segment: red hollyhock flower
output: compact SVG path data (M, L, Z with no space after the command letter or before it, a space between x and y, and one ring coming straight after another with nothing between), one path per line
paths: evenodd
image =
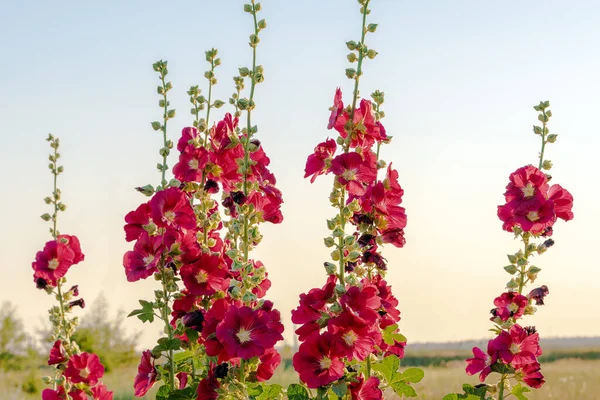
M217 391L220 387L220 382L215 378L214 371L212 363L206 378L200 381L198 385L197 392L197 400L216 400L219 396Z
M541 367L538 361L530 364L524 365L520 370L520 376L522 373L522 378L525 383L529 386L533 388L539 389L545 382L543 374L540 371Z
M494 350L492 344L491 340L488 344L488 352L487 354L477 347L473 347L472 349L474 357L466 360L467 364L466 373L471 376L476 374L480 372L479 378L480 382L484 382L487 377L491 372L491 367L496 361L496 354Z
M187 385L189 374L185 372L180 372L176 374L176 378L177 378L179 383L178 386L178 387L180 390L185 388Z
M135 210L130 212L125 216L125 220L126 224L124 227L126 237L126 241L133 241L138 239L141 235L145 231L144 226L150 223L150 219L151 209L148 203L143 203Z
M144 231L135 244L134 249L125 253L123 258L123 262L128 282L134 282L148 277L158 270L157 266L160 259L161 253L163 246L163 236L150 236Z
M257 380L260 382L269 380L273 375L276 369L281 362L281 357L275 348L270 348L263 354L259 358L260 362L257 369L256 374Z
M183 152L189 146L189 142L195 140L199 137L199 133L196 127L185 127L182 131L182 135L178 142L177 147L178 151ZM195 146L190 146L193 147Z
M341 378L344 374L344 364L340 358L333 356L332 349L332 338L330 333L326 332L321 335L311 335L305 342L301 344L298 351L293 357L293 364L294 368L299 374L301 380L310 388L317 388L331 383Z
M205 317L202 333L202 337L206 350L207 355L213 357L218 356L220 362L229 361L231 357L230 358L221 341L216 336L217 327L225 318L225 316L231 304L225 299L221 298L216 300L205 314L204 319Z
M51 240L45 244L44 249L36 253L36 260L32 263L32 267L34 270L34 281L38 278L43 278L50 286L56 286L56 282L65 275L70 267L74 264L75 254L73 250L65 243L59 240Z
M90 386L94 386L104 374L104 367L101 363L97 355L85 352L80 353L82 354L76 354L72 355L67 364L64 374L72 383L84 383Z
M217 326L216 335L223 345L230 357L239 357L244 359L248 359L262 355L268 349L273 347L277 341L284 339L278 330L271 329L273 324L268 313L263 310L253 310L247 306L240 307L233 305L228 310L223 321Z
M188 147L180 154L178 163L173 168L173 173L176 179L180 180L182 182L198 182L202 181L203 171L207 164L211 159L210 154L204 146L197 149L193 147Z
M262 218L266 221L277 225L283 221L283 216L280 209L281 205L283 202L280 191L274 187L270 187L268 192L263 192L253 191L248 198L248 203L253 204L256 210L262 213Z
M507 364L511 364L515 368L519 368L520 366L536 362L538 357L543 353L539 345L539 337L538 333L528 334L527 330L516 324L511 327L510 332L503 331L496 338L491 341L492 350L498 353L498 358Z
M192 208L184 192L177 188L172 187L156 193L149 202L152 212L152 219L157 226L162 227L193 229L196 228L196 219Z
M315 147L314 151L315 152L308 157L305 168L305 174L304 179L311 175L311 184L315 181L316 177L327 172L326 168L328 160L330 162L336 151L337 147L335 140L331 139L327 139L326 141L319 144Z
M64 388L65 387L59 386L57 390L47 389L45 389L42 393L42 400L62 400L66 399L66 396Z
M328 321L328 331L332 334L331 338L333 346L332 350L332 354L339 357L345 357L350 360L355 360L362 361L373 351L375 344L381 341L381 335L378 329L374 329L373 325L359 318L348 310L344 310L338 317L333 318Z
M339 118L343 113L344 106L342 99L342 92L340 88L337 88L334 97L334 104L330 109L331 113L328 125L329 130L335 127L337 131L341 129L343 133L343 128L346 121L341 122L341 127L339 125L337 122Z
M203 253L195 263L183 266L180 271L182 279L188 291L193 295L199 296L204 295L212 295L219 291L224 291L229 288L230 276L225 264L219 256Z
M503 222L503 229L512 233L514 225L520 226L523 231L530 232L534 234L539 234L552 227L556 220L556 216L554 209L553 202L535 199L535 201L530 201L526 203L520 203L516 199L502 206L498 206L498 216Z
M93 399L96 400L113 400L114 395L112 391L109 391L105 385L101 383L92 388ZM87 399L87 397L84 398Z
M321 318L321 313L327 311L327 304L333 295L337 279L336 275L331 275L322 289L316 288L312 289L307 293L300 294L300 299L298 308L292 311L292 322L303 326L296 331L301 341L305 340L307 336L319 330L320 326L315 322Z
M392 294L391 286L378 274L371 279L371 284L375 285L378 291L377 296L379 297L381 305L378 312L381 317L380 327L383 329L400 321L400 311L397 309L399 302ZM367 284L368 281L364 280L362 284Z
M509 179L510 181L506 188L505 197L507 202L517 200L522 203L533 202L537 200L543 200L547 199L547 194L549 187L547 179L544 173L537 168L531 165L529 165L518 169L510 175Z
M378 291L377 287L367 283L369 281L363 281L363 287L352 286L347 291L340 299L340 303L343 307L351 309L355 314L363 320L369 323L374 324L380 317L377 311L381 306L381 299L377 296Z
M73 264L77 264L82 261L83 261L85 257L81 250L79 239L75 235L71 235L61 234L63 235L58 235L57 240L63 243L73 251L74 255L73 260Z
M48 365L54 365L64 363L67 359L66 351L60 340L57 340L54 344L49 353Z
M398 228L394 228L390 229L387 229L381 232L382 239L383 243L388 243L393 245L398 248L402 248L406 244L406 240L404 236L404 229Z
M260 146L260 142L256 141L260 147L250 153L251 165L251 172L247 178L251 181L257 181L261 183L265 183L276 184L276 179L273 174L267 167L270 163L270 159L266 154L262 146Z
M533 289L528 295L527 297L530 299L535 301L537 306L538 305L544 305L544 300L543 302L544 297L548 295L549 294L549 290L547 286L546 285L542 285L541 287Z
M142 354L141 360L138 369L138 373L134 380L135 397L140 397L144 396L153 385L156 381L157 377L157 373L156 369L154 365L154 360L151 354L151 350L145 350Z
M520 318L524 313L525 308L529 302L526 297L516 292L506 292L494 300L494 304L496 308L492 310L492 318L489 320L495 321L496 318L500 318L501 321L506 321L512 318Z
M351 382L348 386L353 400L378 400L383 399L383 393L379 388L380 380L376 377L370 377L365 383L363 375L361 375L356 382Z
M386 138L387 136L382 124L375 121L372 107L372 103L368 100L362 98L360 105L354 112L353 125L353 130L351 134L351 147L361 147L365 149L371 148L376 141L379 142ZM339 132L343 138L347 138L347 132L344 130Z
M572 220L574 216L572 211L573 203L573 196L566 190L558 184L551 186L548 192L548 197L554 204L554 210L556 214L557 218L560 218L566 221Z
M372 183L376 179L377 173L376 165L372 163L367 159L363 160L362 155L353 152L340 154L331 161L331 170L338 178L340 184L345 185L350 195L360 196L364 195L366 191L365 185Z

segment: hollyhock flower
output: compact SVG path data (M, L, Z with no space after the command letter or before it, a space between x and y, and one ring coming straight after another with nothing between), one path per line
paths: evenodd
M217 365L214 369L214 374L217 379L221 379L225 378L228 374L229 370L229 366L228 363L224 363Z
M404 236L404 229L398 228L391 229L387 229L381 232L381 235L383 243L388 243L394 245L395 247L402 248L406 244L406 240Z
M491 365L496 362L496 355L492 345L492 340L488 344L488 350L487 354L477 347L473 347L472 349L474 357L466 360L467 364L466 373L471 376L476 374L480 372L479 378L480 382L484 382L487 377L491 372Z
M79 239L76 236L72 235L60 234L62 235L58 235L57 240L64 244L72 250L74 254L73 261L74 265L84 260L85 257L81 250Z
M539 345L539 335L536 333L530 334L518 324L514 324L511 328L509 332L503 331L494 339L490 343L493 351L497 352L498 358L507 364L511 364L514 368L518 368L523 365L536 362L537 358L543 353Z
M200 381L198 385L197 392L197 400L216 400L219 396L217 391L220 387L220 383L216 378L214 374L213 366L211 363L211 368L209 369L208 374L206 378Z
M543 374L540 372L541 366L537 361L533 363L525 365L516 373L521 376L523 381L529 386L533 388L539 389L545 382Z
M126 252L123 258L123 264L126 274L128 282L134 282L148 277L158 270L157 266L160 260L163 243L163 238L160 236L149 236L147 232L143 232L135 244L133 250Z
M276 369L281 362L281 357L275 348L269 348L265 353L260 356L259 360L260 362L257 369L256 374L257 380L260 382L269 380L273 375Z
M182 129L182 134L178 142L177 147L178 151L183 152L188 148L190 141L197 140L199 136L199 132L197 128L193 127L186 127ZM191 147L195 147L192 144Z
M195 309L195 307L199 305L200 297L191 294L187 289L184 289L180 292L183 296L173 301L172 310L173 310L171 314L174 318L172 322L184 316Z
M361 375L356 382L351 382L348 386L351 395L353 400L376 400L383 399L383 393L379 388L380 380L376 377L370 377L365 383L363 375Z
M112 391L109 391L105 385L101 383L92 388L92 392L94 400L113 400L114 395Z
M334 158L331 163L331 170L338 178L340 184L345 185L348 191L351 195L360 196L364 195L366 191L365 184L369 184L376 179L377 171L376 165L362 158L360 154L352 152L353 153L344 153Z
M281 193L273 187L271 188L277 191L263 192L254 191L248 198L248 203L253 204L257 212L261 212L263 220L276 224L283 222L283 216L280 208L283 201L281 197Z
M344 108L342 98L342 92L340 88L337 88L334 97L334 105L330 108L331 112L328 125L328 129L330 130L335 127L339 117L343 114L343 110ZM345 122L343 120L342 129ZM335 128L338 129L338 127Z
M331 139L327 139L326 141L319 144L314 148L314 153L309 156L306 163L304 179L311 176L311 183L313 183L318 176L327 172L325 168L335 153L337 148L335 140Z
M49 353L48 365L52 365L64 363L67 359L66 351L60 340L57 340L54 344Z
M138 239L145 230L143 225L148 225L150 222L151 209L149 203L143 203L135 210L130 212L125 216L125 220L126 224L124 228L126 236L126 241L133 241Z
M269 158L264 151L262 147L259 146L255 151L250 152L251 168L251 172L247 179L250 181L257 181L264 184L265 183L276 184L276 179L274 175L267 167L270 163L270 159Z
M144 396L153 385L156 381L157 377L157 373L156 369L154 365L154 360L150 350L145 350L142 354L141 360L138 369L138 373L134 380L135 397L140 397Z
M293 357L293 364L294 368L299 374L301 381L307 384L308 388L317 388L331 383L341 378L344 374L344 363L340 358L333 356L332 337L330 333L326 332L321 335L311 335L305 342L301 344L298 351Z
M546 285L542 285L541 287L533 289L527 296L530 299L535 301L537 306L538 305L544 305L544 300L543 302L544 297L548 295L549 294L549 290L547 286Z
M178 188L171 187L156 193L149 202L152 212L152 218L155 224L160 227L180 228L191 229L196 228L196 220L195 215L187 198L184 193Z
M75 354L71 356L67 364L64 374L72 383L84 383L90 386L94 386L104 374L104 368L96 354L91 354L83 351L81 354Z
M230 138L234 133L239 121L238 117L233 117L230 113L226 113L223 119L217 123L215 127L210 130L210 136L213 143L218 149L223 149L228 146L231 142Z
M529 302L526 297L516 292L506 292L494 300L494 305L497 307L491 311L493 317L489 320L495 321L497 317L502 321L506 321L509 319L513 318L517 319L523 316L525 308Z
M332 350L332 354L339 357L345 357L351 360L363 361L373 350L375 343L381 341L381 335L379 329L373 329L373 325L363 320L346 309L338 316L328 321L328 331L332 334L331 338L333 346Z
M557 218L560 218L566 221L572 220L574 216L572 211L573 203L573 196L566 190L557 184L550 187L548 191L548 198L553 202L554 206L554 210L556 214Z
M32 263L32 267L35 271L34 276L34 282L38 278L44 278L49 285L56 286L56 282L66 274L70 267L74 264L75 254L73 250L64 242L57 240L52 240L46 243L42 251L37 252L36 256L36 260Z
M176 377L178 381L179 382L178 387L180 390L185 388L187 384L188 380L189 374L185 372L180 372L176 374Z
M523 231L530 232L534 234L539 234L551 227L556 221L556 215L554 211L554 206L552 201L547 201L536 199L523 204L519 203L519 200L514 200L502 206L498 206L498 216L503 222L503 229L511 233L515 225L520 226Z
M244 359L248 359L261 355L268 349L274 346L276 342L283 339L281 333L276 330L268 329L272 322L269 315L264 310L253 310L247 306L238 307L234 305L230 307L225 316L224 320L217 326L216 333L217 338L221 341L230 357L239 357Z
M188 328L201 332L202 330L204 320L204 316L203 311L197 310L183 316L182 321L184 325Z
M216 300L205 314L205 319L202 333L202 337L206 350L207 355L212 357L219 356L219 362L227 361L231 358L227 353L223 344L216 336L217 327L225 318L225 316L231 304L225 299L221 298Z
M181 268L180 273L185 286L190 293L197 296L206 295L212 295L219 291L226 291L229 287L230 277L229 272L219 256L203 253L197 261L192 264L185 265Z
M381 306L381 299L377 296L378 290L374 285L365 282L362 288L355 286L349 288L340 299L340 303L343 307L351 309L358 317L367 322L373 324L379 319L379 315L377 311Z
M62 400L66 399L65 390L64 392L64 387L60 386L59 386L57 390L47 389L45 389L42 393L42 400Z
M325 310L327 304L333 295L337 279L335 275L331 275L322 289L316 288L312 289L307 293L300 294L300 300L298 308L292 311L292 322L295 324L304 324L318 320L321 316L321 312Z
M382 340L380 340L378 346L384 354L384 358L391 355L396 355L399 359L403 359L405 354L405 349L407 342L400 342L394 339L394 345L389 345Z
M547 178L544 173L537 168L531 165L529 165L518 169L510 175L509 179L510 181L506 188L505 197L507 202L517 200L525 205L526 205L537 200L546 200L549 187Z
M369 100L362 99L359 107L354 111L353 126L350 145L352 147L359 147L367 149L372 147L375 142L379 142L386 138L387 136L381 123L375 121L372 104ZM340 133L343 138L347 138L347 133L344 129Z
M173 174L175 178L182 182L198 182L202 181L203 171L210 159L210 154L205 147L196 148L188 147L185 151L180 154L178 163L173 168Z
M378 291L377 296L379 297L381 305L378 312L381 317L380 327L383 329L400 321L400 311L397 309L399 302L395 296L393 296L391 288L381 276L377 274L371 280L371 284L375 285Z

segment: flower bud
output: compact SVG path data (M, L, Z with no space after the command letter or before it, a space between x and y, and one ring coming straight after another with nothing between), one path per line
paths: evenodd
M50 221L52 217L51 218L50 214L46 213L42 215L41 214L41 219L43 219L45 221Z
M148 197L153 195L155 191L154 187L151 185L146 185L141 187L137 187L134 189Z
M549 160L544 160L542 165L542 169L549 170L551 169L553 165L551 161Z
M85 302L83 298L80 298L80 299L72 301L68 304L68 309L70 309L76 306L78 306L82 308L82 309L85 308Z
M336 265L332 263L328 262L325 262L324 265L326 272L329 275L334 275L336 272Z
M335 244L335 240L331 237L326 237L325 239L324 237L324 242L325 246L329 248L329 247L333 247Z
M547 142L550 143L555 143L557 139L558 134L549 134L546 139Z
M516 266L511 264L504 267L505 271L512 275L513 275L517 272L517 268Z

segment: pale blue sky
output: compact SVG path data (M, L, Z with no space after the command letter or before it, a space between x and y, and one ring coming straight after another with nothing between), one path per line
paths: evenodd
M402 329L410 341L452 340L485 337L493 298L501 292L508 277L503 271L506 254L519 248L495 216L509 174L522 165L535 163L539 145L530 128L537 119L531 105L549 98L555 116L549 128L560 135L557 144L550 146L546 155L555 163L554 179L575 196L575 221L556 224L556 246L536 262L542 269L539 282L551 287L547 305L525 323L536 325L544 336L600 334L600 323L587 312L599 299L600 266L595 252L599 221L597 180L599 132L595 119L600 105L600 54L600 3L593 1L498 2L373 0L371 21L381 24L367 42L381 54L364 66L363 95L381 88L386 94L384 125L395 139L381 154L399 169L409 219L406 249L386 248L389 276L403 313ZM122 234L123 216L145 199L131 188L159 180L154 168L161 137L151 130L149 122L159 118L157 79L150 65L160 58L169 60L170 79L175 87L171 101L178 112L169 136L176 140L182 127L191 124L186 90L195 83L204 87L204 50L217 46L223 62L215 95L225 101L233 91L231 78L239 66L249 65L252 56L246 42L252 26L239 1L140 1L9 2L2 6L3 22L0 26L0 112L4 184L0 200L2 273L7 284L0 293L0 300L13 299L32 330L45 315L47 297L32 284L30 262L48 238L46 226L37 216L48 210L42 200L51 190L51 178L46 168L47 132L60 136L65 170L60 183L69 207L59 224L62 232L79 235L87 260L70 271L70 282L78 282L87 301L104 291L115 308L133 309L137 298L149 298L154 282L127 284L121 262L123 253L130 248ZM360 27L357 2L350 0L262 1L268 25L259 48L259 63L265 66L266 81L257 88L255 121L285 198L283 225L264 227L265 240L256 253L270 270L273 286L269 294L287 320L301 293L326 281L322 265L329 253L322 245L326 219L336 211L328 208L329 176L312 185L302 179L305 158L327 135L328 111L336 85L349 96L351 83L344 77L346 40L357 39ZM144 340L150 342L160 327L146 329ZM147 328L137 321L127 322L132 329Z

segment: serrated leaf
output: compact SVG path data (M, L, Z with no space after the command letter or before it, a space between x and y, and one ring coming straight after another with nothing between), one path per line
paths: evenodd
M391 384L391 386L395 393L399 395L400 396L413 397L417 397L417 394L413 387L412 387L406 383L401 381L396 381Z
M373 364L372 369L382 373L387 382L390 384L396 380L400 375L397 371L400 366L400 361L398 357L394 355L389 356L384 358L383 362Z
M292 384L288 387L287 392L287 396L289 400L309 400L309 397L307 389L303 386L299 384Z
M168 396L168 400L192 400L197 398L197 394L195 389L192 387L187 387L187 388L173 392Z
M168 385L164 385L160 387L156 394L156 400L168 400L169 396L170 392L169 394L170 389Z
M531 390L520 383L512 387L511 394L512 394L519 400L525 400L529 399L524 395L524 393L531 392Z
M176 338L168 339L170 338L164 337L158 340L159 345L163 351L175 350L179 350L181 347L181 340Z
M406 337L398 332L397 333L398 327L396 323L385 328L383 332L383 338L385 343L391 346L395 344L395 342L401 342L399 343L405 342L407 341Z
M261 385L259 384L250 384L252 385L248 385L248 395L252 397L256 398L256 396L260 396L262 394L263 390Z
M175 353L173 358L175 362L175 363L179 363L188 359L192 357L193 353L190 351L188 350L186 351Z
M338 396L339 398L343 398L346 394L348 389L347 384L347 383L342 381L335 384L331 388L334 394Z
M280 398L280 397L283 392L283 388L281 385L277 384L268 385L266 384L262 384L262 393L257 398L257 400L272 400Z
M420 382L423 378L424 376L424 372L422 369L418 368L407 368L401 375L401 379L407 382L414 383Z

